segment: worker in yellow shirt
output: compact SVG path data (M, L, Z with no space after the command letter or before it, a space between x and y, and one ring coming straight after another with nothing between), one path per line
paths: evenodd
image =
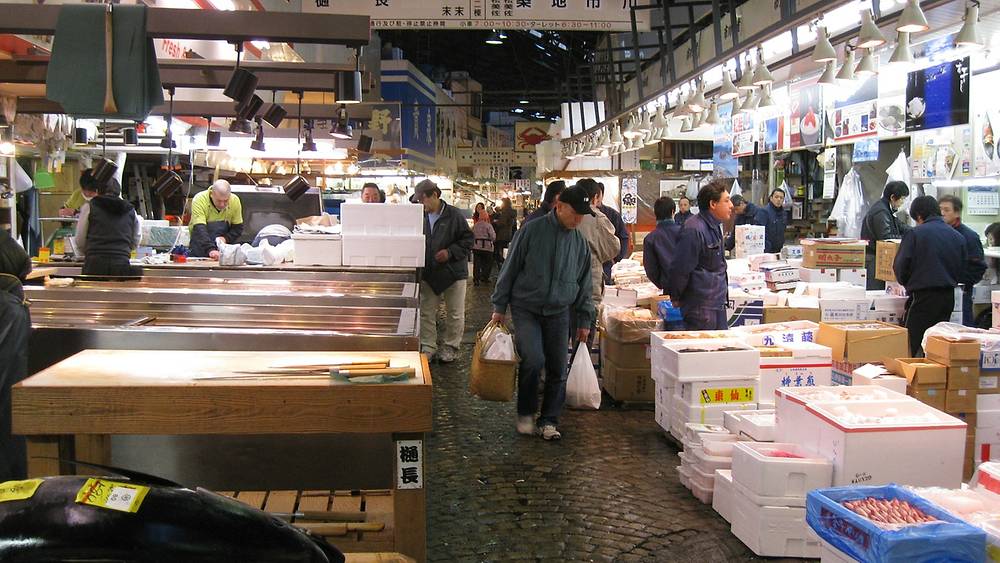
M58 212L60 217L73 217L78 215L83 205L98 195L98 188L93 181L92 169L86 169L81 174L79 181L79 188L73 191L69 198L65 201L62 207Z
M191 220L189 226L191 233L191 256L219 259L219 252L216 240L222 237L228 245L237 242L243 232L243 219L241 202L237 195L232 194L229 182L219 179L209 189L199 193L193 198Z

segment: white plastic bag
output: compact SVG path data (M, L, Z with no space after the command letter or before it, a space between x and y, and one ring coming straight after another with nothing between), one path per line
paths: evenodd
M576 408L598 410L601 403L601 392L599 384L586 343L581 342L578 346L571 366L566 386L566 405L571 408Z
M491 341L484 343L483 354L483 359L494 360L511 361L515 359L514 349L514 345L512 337L509 333L498 331L493 331Z
M838 229L838 236L848 238L860 238L861 225L867 209L860 177L856 171L852 169L844 178L829 218L837 221Z

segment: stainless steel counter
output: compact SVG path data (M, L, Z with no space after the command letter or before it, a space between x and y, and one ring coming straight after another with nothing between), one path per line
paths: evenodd
M357 282L370 281L393 282L417 282L417 271L412 268L389 268L302 266L287 264L279 266L221 266L215 261L193 261L179 264L142 265L145 279L156 277L209 277L227 279L277 279L307 281L334 281ZM36 264L35 268L55 268L55 276L81 278L82 263L72 262L52 262Z

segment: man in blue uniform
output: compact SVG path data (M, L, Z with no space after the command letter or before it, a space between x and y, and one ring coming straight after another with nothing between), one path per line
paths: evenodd
M758 210L753 224L765 226L765 253L779 253L784 245L787 222L787 216L783 206L785 193L782 189L776 188L771 193L768 203Z
M873 204L863 220L861 231L861 239L867 241L865 260L867 275L867 290L885 289L885 282L875 279L875 254L877 241L893 239L899 239L907 229L897 219L895 214L909 194L909 189L902 181L888 182L884 189L882 198Z
M672 263L676 255L676 246L680 235L681 227L673 219L675 207L673 199L668 196L664 196L657 199L654 204L654 211L657 221L656 228L643 239L643 264L647 277L661 290L666 291L669 286L669 280Z
M981 239L975 231L961 222L961 214L963 206L961 199L953 195L946 195L939 198L940 211L944 221L951 226L964 238L967 255L966 265L959 280L963 293L963 325L971 327L975 325L973 313L973 288L983 277L987 268Z

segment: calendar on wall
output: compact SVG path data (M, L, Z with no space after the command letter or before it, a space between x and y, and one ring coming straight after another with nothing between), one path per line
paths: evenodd
M1000 185L994 183L990 185L971 185L967 186L967 201L966 206L967 214L980 216L987 215L987 216L1000 214Z

